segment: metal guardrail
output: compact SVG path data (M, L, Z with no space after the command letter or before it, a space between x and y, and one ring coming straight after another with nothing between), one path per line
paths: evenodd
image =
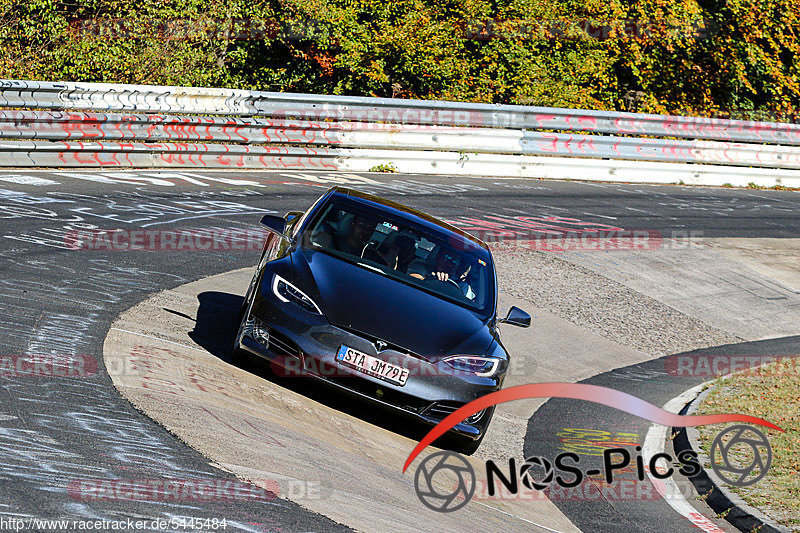
M380 122L400 124L441 125L544 130L577 131L618 135L640 135L730 141L800 145L800 125L791 124L588 110L452 102L266 92L225 89L60 82L0 80L0 108L38 108L110 112L121 111L144 113L177 113L211 115L256 116L326 120Z
M761 145L694 140L645 139L630 137L571 134L484 128L468 128L358 122L334 122L282 119L106 113L34 111L0 111L0 138L57 141L106 142L110 141L208 143L211 150L217 143L259 144L416 150L441 150L468 153L499 153L641 160L650 161L708 163L775 168L800 169L800 148L791 146Z
M462 170L476 167L479 156L493 154L494 167L474 170L495 175L528 175L549 159L540 156L681 163L787 169L773 184L794 178L790 171L800 170L800 125L520 106L263 92L218 89L0 80L0 129L0 166L165 167L346 169L370 170L361 162L379 160L405 171L442 172L440 162L451 162L453 154ZM699 168L698 176L709 169Z

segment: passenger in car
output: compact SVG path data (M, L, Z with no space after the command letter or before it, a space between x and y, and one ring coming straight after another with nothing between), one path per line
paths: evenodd
M372 247L368 247L363 257L380 263L399 272L406 273L410 264L414 260L416 251L416 241L410 234L397 231L386 237L384 241L378 246Z
M409 267L416 257L416 240L410 236L405 234L401 234L394 240L398 250L397 257L397 261L395 269L406 274Z
M339 250L359 257L363 256L364 250L376 227L376 221L360 215L355 215L350 226L349 231L345 237L338 239Z
M364 216L356 214L349 218L345 218L341 221L337 230L334 224L327 221L321 225L321 231L316 232L312 240L316 244L324 248L333 249L359 257L363 256L367 244L375 229L376 221Z

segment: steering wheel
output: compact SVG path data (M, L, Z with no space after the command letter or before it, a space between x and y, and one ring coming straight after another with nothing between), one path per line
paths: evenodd
M451 283L461 291L460 287L456 281L452 278L448 278L447 280L444 280L444 282L449 282ZM432 273L426 277L427 280L431 280L442 281L436 276Z

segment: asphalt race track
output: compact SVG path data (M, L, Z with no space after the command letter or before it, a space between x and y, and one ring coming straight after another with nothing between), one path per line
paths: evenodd
M68 236L83 229L254 229L262 214L304 209L332 184L343 184L405 203L468 228L514 227L513 221L528 216L566 230L593 227L648 231L662 239L693 237L726 244L731 238L788 243L800 238L800 194L796 192L582 183L529 180L368 174L363 175L286 172L47 172L7 171L0 174L0 252L1 356L7 359L43 355L79 358L87 371L82 377L0 374L0 491L0 517L27 519L169 520L178 517L227 518L227 531L336 531L348 527L269 493L246 502L141 501L93 498L75 489L81 480L122 479L210 479L240 482L131 406L115 389L103 364L103 343L114 318L157 292L255 264L261 250L151 251L70 250ZM564 429L604 429L642 442L648 423L607 409L565 400L550 400L529 419L523 450L526 455L554 455L562 449ZM563 514L583 531L687 531L693 527L662 501L553 501ZM702 381L664 376L662 357L683 349L652 351L633 342L621 341L653 359L630 368L603 367L587 373L588 382L615 387L659 405ZM785 355L800 353L799 325L796 313L787 321L742 337L721 328L717 344L731 344L733 352ZM799 312L798 291L784 265L796 259L790 247L766 267L785 283L780 290L779 304ZM573 254L559 259L622 284L629 269ZM720 330L726 317L709 314L708 319ZM729 297L746 298L758 291L748 289ZM604 326L592 323L585 327L598 331ZM545 381L533 374L525 382ZM766 337L778 339L749 344Z
M647 424L633 416L617 411L605 406L572 400L552 399L542 406L529 421L525 447L525 456L554 457L564 451L582 450L583 468L603 468L601 453L604 447L643 445ZM764 356L795 357L800 353L800 336L796 336L715 347L661 358L603 373L581 382L623 391L660 406L690 388L705 382L710 376L680 376L670 371L670 359L683 355L698 357ZM673 510L659 497L656 488L637 486L636 490L648 497L626 499L616 492L590 502L591 512L587 512L587 500L569 498L566 491L551 495L551 500L584 532L607 531L611 523L617 532L665 531L686 531L686 521L675 520ZM689 479L677 475L683 496L691 492ZM620 478L635 481L633 473L629 472ZM651 485L646 478L642 483ZM674 458L675 452L669 451Z

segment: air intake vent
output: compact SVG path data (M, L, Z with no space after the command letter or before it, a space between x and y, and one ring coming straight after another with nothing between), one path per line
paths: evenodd
M299 357L301 355L301 351L297 345L290 340L284 335L278 332L274 329L270 329L269 349L275 354Z
M454 402L435 402L428 407L425 412L425 415L437 418L442 419L451 414L465 404ZM473 424L481 419L485 411L486 410L482 410L468 418L464 421L469 424Z

